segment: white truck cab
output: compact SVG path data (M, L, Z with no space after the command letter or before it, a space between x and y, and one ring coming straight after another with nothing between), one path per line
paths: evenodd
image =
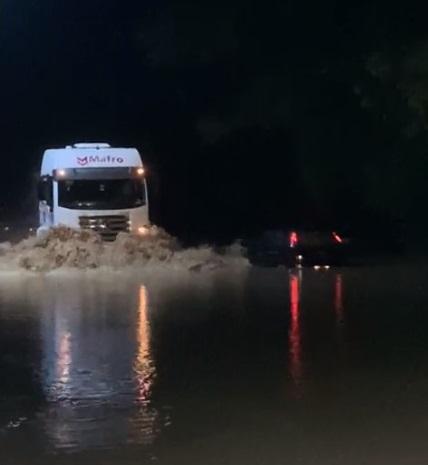
M136 148L115 148L105 143L79 143L63 148L45 150L43 157L39 187L39 203L40 223L38 234L43 234L52 227L63 225L73 228L90 229L100 233L105 240L115 240L118 233L122 231L138 234L146 234L149 221L147 186L141 156Z

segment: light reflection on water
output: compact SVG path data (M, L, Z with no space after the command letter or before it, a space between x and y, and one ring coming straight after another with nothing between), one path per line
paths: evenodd
M153 382L154 370L150 354L150 331L148 317L148 300L146 286L141 285L139 289L139 300L137 326L137 351L134 363L134 370L136 374L136 379L138 387L137 392L137 400L139 404L144 405L149 401L151 387Z
M133 365L134 369L136 385L136 392L135 399L137 407L130 421L131 429L135 429L139 433L136 443L143 444L150 444L154 441L156 434L156 421L159 415L157 411L151 404L151 392L156 374L150 351L150 322L148 317L149 305L147 289L144 285L140 285L139 290L138 316L136 326L136 331L137 349Z
M305 321L313 317L305 310L314 311L312 293L316 298L317 304L321 307L325 305L333 310L335 315L336 329L337 336L342 340L345 317L343 276L341 272L315 272L307 271L306 276L307 286L306 293L303 288L304 272L300 269L288 272L288 290L290 319L288 333L288 355L289 375L294 386L293 393L298 397L302 397L306 378L310 376L310 372L305 372L305 359L308 355L303 338L305 327ZM329 336L320 334L320 338Z
M339 270L291 272L255 269L243 276L214 277L187 275L175 281L151 279L40 278L10 285L0 282L0 362L4 371L0 380L0 403L4 392L11 407L0 412L0 465L33 463L28 452L21 461L19 454L34 439L43 451L36 465L70 465L76 453L84 464L111 465L146 463L146 452L163 464L209 465L252 463L384 463L358 455L374 437L384 441L386 454L393 447L399 448L401 435L415 437L409 426L404 432L391 426L406 422L407 426L415 424L422 433L427 420L422 407L427 387L425 369L428 352L424 328L428 325L427 296L417 289L425 284L426 275L404 274L397 285L397 271L379 271ZM9 383L11 379L20 390L16 396ZM67 458L72 451L70 460L56 460L56 455Z
M225 352L226 360L232 360L232 366L252 366L247 359L249 353L261 358L270 357L270 364L287 365L292 386L287 385L294 398L301 398L312 375L307 358L311 356L307 328L316 307L325 305L334 312L338 333L342 331L344 316L344 287L342 274L338 272L315 273L310 270L295 270L284 275L276 274L274 279L267 279L257 271L245 279L184 280L173 286L144 284L138 280L97 282L77 277L71 279L51 278L30 283L24 307L30 304L38 312L41 353L41 369L38 377L46 399L38 414L49 442L48 448L59 450L81 450L113 447L125 444L148 446L154 443L166 426L174 425L176 413L168 404L175 402L175 394L169 391L171 385L184 390L180 393L187 402L191 402L192 382L198 387L200 373L220 372L227 366L226 362L216 360L217 353ZM276 329L287 333L287 347L277 354L273 345ZM159 362L163 373L161 392L169 398L152 401L157 390ZM206 394L215 392L216 377L207 386ZM254 342L261 337L266 338L255 354ZM153 334L153 317L157 322L157 333ZM241 344L245 350L236 352L236 344ZM258 379L265 380L267 376L263 371ZM7 298L11 302L14 290ZM157 346L154 358L153 343Z
M335 282L334 287L335 291L334 296L334 308L336 316L336 321L338 325L343 324L344 320L344 314L343 291L343 278L341 273L336 273L335 278Z
M47 434L53 446L58 449L104 447L122 443L147 444L153 442L157 413L150 403L150 394L155 372L150 355L150 338L147 290L144 285L135 286L133 293L128 293L125 302L121 294L120 306L105 306L106 300L100 299L89 286L77 290L72 286L61 284L52 288L43 296L45 308L42 314L42 326L41 341L44 348L41 379L48 403L48 408L42 412ZM99 423L103 428L94 428L94 423Z
M57 357L57 363L56 378L58 381L58 385L63 386L67 386L70 381L70 367L72 359L71 352L71 333L68 331L61 331L60 329L59 334L59 339L58 337L59 346L56 351Z
M290 316L289 341L289 352L290 374L293 381L296 387L300 387L302 375L301 347L300 312L300 302L301 282L302 278L301 274L295 274L294 272L290 272L289 276Z

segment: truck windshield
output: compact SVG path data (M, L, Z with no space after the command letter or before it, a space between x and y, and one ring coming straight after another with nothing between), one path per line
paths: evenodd
M58 205L69 209L90 210L100 210L119 209L136 208L145 205L146 201L144 181L137 179L111 179L109 180L64 180L58 182Z

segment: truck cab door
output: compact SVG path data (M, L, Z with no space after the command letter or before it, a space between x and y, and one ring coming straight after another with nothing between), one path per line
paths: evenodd
M39 210L39 221L40 227L51 227L53 224L53 184L52 177L48 176L44 176L40 178L38 186Z

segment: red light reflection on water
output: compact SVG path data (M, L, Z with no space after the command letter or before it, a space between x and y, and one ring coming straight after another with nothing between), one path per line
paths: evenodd
M300 385L302 373L301 350L300 314L300 283L299 276L291 273L289 276L289 287L290 309L290 315L291 317L289 333L289 352L290 374L293 381L296 385Z

